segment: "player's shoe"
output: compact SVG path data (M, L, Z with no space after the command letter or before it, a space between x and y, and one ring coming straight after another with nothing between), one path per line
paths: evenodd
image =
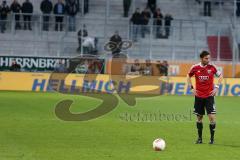
M210 139L209 145L210 144L214 144L214 139Z
M199 137L195 143L196 144L202 144L202 139L200 138Z

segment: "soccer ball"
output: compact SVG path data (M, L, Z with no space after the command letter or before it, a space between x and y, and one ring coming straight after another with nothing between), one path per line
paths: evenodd
M165 149L166 145L165 141L163 139L159 138L153 141L153 149L156 151L163 151Z

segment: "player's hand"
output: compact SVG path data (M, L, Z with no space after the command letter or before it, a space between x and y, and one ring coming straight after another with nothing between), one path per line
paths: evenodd
M192 89L193 95L197 96L198 95L198 91L196 89Z
M218 88L217 87L213 87L215 88L210 92L210 96L215 96L218 91Z

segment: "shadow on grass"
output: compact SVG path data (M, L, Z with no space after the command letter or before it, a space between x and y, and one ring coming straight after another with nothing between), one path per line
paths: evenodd
M228 144L215 143L215 144L212 145L214 146L220 146L227 147L236 148L240 148L240 145L236 145Z

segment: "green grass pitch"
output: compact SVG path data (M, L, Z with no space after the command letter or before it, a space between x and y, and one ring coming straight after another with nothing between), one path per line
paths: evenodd
M209 137L208 120L205 116L204 123L204 129L203 136L204 144L199 145L193 144L196 139L195 118L190 112L193 102L193 97L189 96L163 96L138 99L135 107L130 107L120 99L117 108L111 112L99 118L85 122L69 122L63 121L57 118L54 113L54 108L56 103L63 99L71 99L75 102L71 109L72 112L83 112L97 106L101 101L90 98L81 96L64 95L55 93L10 92L0 92L0 160L109 160L170 160L174 159L181 160L208 160L212 159L223 160L240 160L240 97L216 97L217 111L217 125L215 145L208 145ZM154 121L150 119L138 119L133 116L139 113L159 113L160 111L162 115L183 115L178 120L169 118L157 119ZM152 141L158 137L163 138L167 144L166 150L161 152L152 151ZM127 112L128 116L125 116Z

